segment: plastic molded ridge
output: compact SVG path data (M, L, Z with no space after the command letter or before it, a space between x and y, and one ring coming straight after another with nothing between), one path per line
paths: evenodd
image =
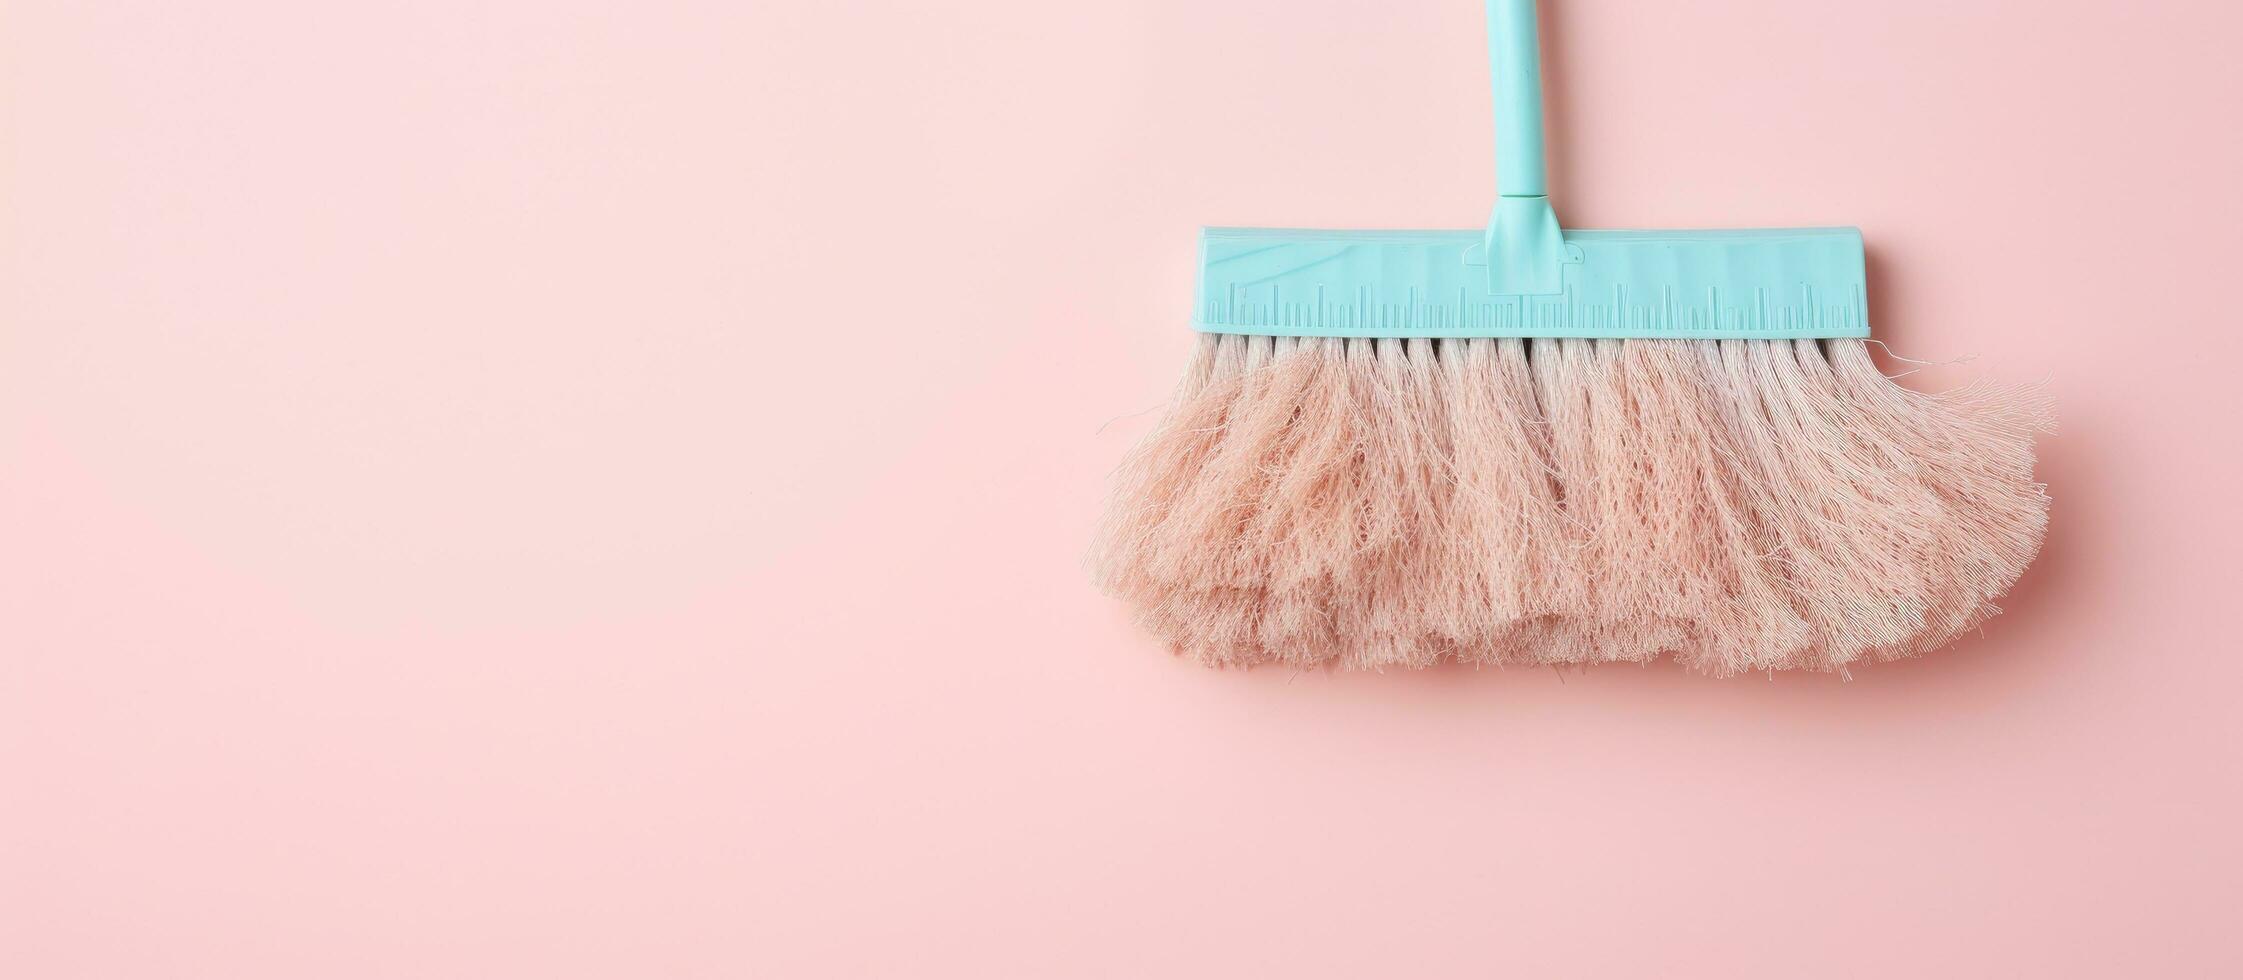
M1229 228L1203 228L1194 329L1204 332L1291 336L1402 337L1410 336L1769 339L1869 336L1862 240L1859 229L1846 227L1750 230L1564 230L1566 254L1560 291L1546 295L1491 294L1482 231L1381 231Z

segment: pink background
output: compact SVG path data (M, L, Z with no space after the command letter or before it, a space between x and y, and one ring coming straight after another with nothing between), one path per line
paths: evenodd
M1195 225L1474 226L1492 193L1481 15L1474 1L1153 0L1127 3L8 2L0 26L0 972L13 977L1478 976L2236 975L2243 664L2234 639L2239 181L2237 10L2231 3L1556 0L1547 7L1555 201L1575 227L1858 223L1868 235L1879 334L1918 358L1979 357L1929 378L2047 379L2063 418L2042 467L2057 502L2046 552L1984 632L1935 657L1859 673L1711 681L1670 668L1347 675L1207 672L1165 656L1087 585L1080 561L1108 471L1182 368Z

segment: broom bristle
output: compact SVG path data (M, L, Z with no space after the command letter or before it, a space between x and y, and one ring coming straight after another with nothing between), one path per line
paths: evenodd
M1830 669L1920 654L1984 620L2039 548L2048 500L2032 478L2032 436L2049 425L2045 401L2032 389L1978 386L1934 395L1903 389L1881 375L1862 340L1759 341L1280 338L1207 334L1168 415L1124 463L1093 561L1101 586L1134 604L1144 625L1180 652L1212 665L1422 666L1437 663L1565 664L1651 660L1663 655L1715 675L1771 669Z

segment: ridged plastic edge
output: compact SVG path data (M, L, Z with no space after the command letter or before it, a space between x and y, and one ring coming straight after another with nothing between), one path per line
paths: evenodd
M1566 230L1563 239L1581 258L1564 266L1562 291L1549 296L1490 294L1481 230L1379 231L1229 228L1203 228L1193 325L1199 332L1332 337L1542 337L1732 339L1856 338L1869 336L1862 238L1858 228L1706 230Z

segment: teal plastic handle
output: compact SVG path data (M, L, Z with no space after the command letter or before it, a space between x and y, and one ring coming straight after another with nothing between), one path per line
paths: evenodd
M1500 197L1540 197L1546 195L1544 128L1538 44L1537 10L1534 0L1486 0L1486 15L1496 133L1497 186Z
M1567 248L1557 219L1547 198L1537 16L1535 0L1486 0L1486 14L1496 130L1497 198L1483 242L1489 292L1504 295L1551 295L1562 291L1564 265L1580 257Z

